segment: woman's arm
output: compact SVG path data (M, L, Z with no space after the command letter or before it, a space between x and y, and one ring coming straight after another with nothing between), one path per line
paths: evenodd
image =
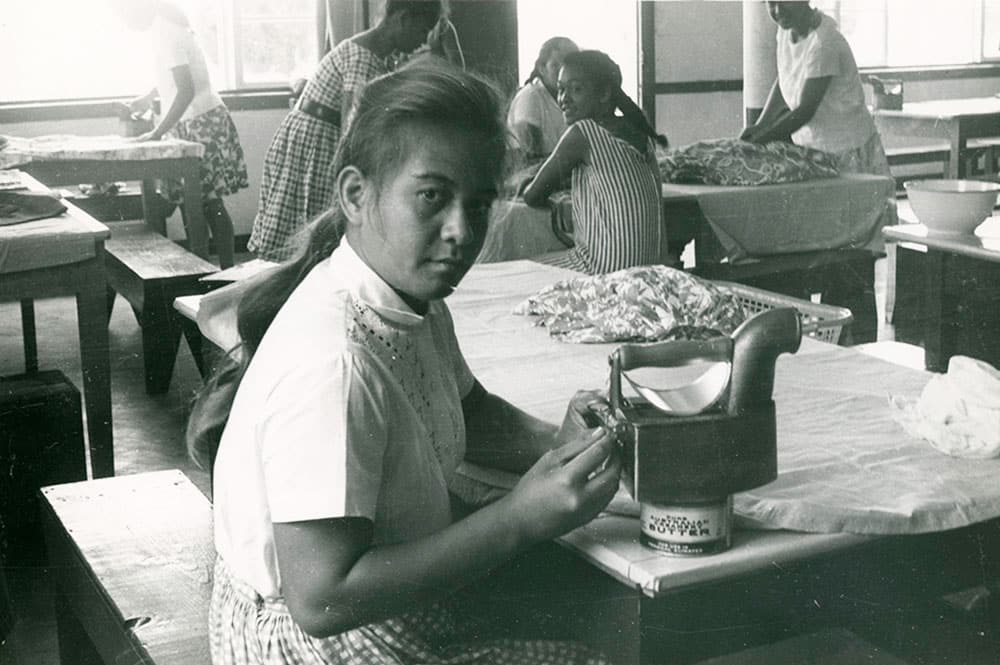
M418 604L440 598L474 581L533 544L556 537L592 519L611 499L617 488L620 469L611 438L601 430L595 430L543 455L508 495L433 534L407 543L372 546L372 522L363 518L345 518L274 524L274 534L284 595L293 618L308 634L318 637L328 636L412 610Z
M801 101L795 108L791 108L765 123L757 122L757 129L747 140L757 143L765 143L775 140L779 140L792 134L811 120L829 87L832 76L807 79L803 89Z
M574 125L569 127L563 135L552 154L545 161L537 174L527 185L522 193L523 199L529 206L542 207L546 205L549 194L558 189L561 183L568 179L575 167L586 160L589 154L589 143L581 130Z
M171 69L177 92L170 107L153 130L137 138L138 141L161 139L170 129L174 127L181 118L194 98L194 85L190 67L186 64Z

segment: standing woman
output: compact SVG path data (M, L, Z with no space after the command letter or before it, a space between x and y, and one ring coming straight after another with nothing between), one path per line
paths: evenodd
M777 35L777 65L778 75L759 119L744 131L740 138L757 143L784 140L790 135L794 143L833 154L842 173L866 173L890 176L888 161L874 122L866 106L863 89L855 60L849 45L831 18L811 7L808 1L767 2L770 17L780 28Z
M333 200L335 174L333 170L334 154L356 90L369 80L389 71L391 61L401 53L410 53L426 42L444 12L441 0L387 0L383 17L376 26L340 43L321 60L315 73L309 78L295 107L281 123L265 156L259 204L248 247L261 258L274 261L284 260L293 253L292 239L311 219L329 208Z
M620 68L604 52L589 50L567 54L558 79L559 103L569 126L555 149L523 191L524 200L529 205L540 207L546 205L548 196L570 175L575 246L571 250L543 256L537 260L590 274L602 274L633 266L673 262L667 253L666 231L662 224L660 180L654 152L654 142L665 147L668 140L652 128L641 110L621 89L622 78Z
M507 140L499 99L491 84L435 58L409 65L364 86L338 151L335 184L338 204L311 224L309 241L293 259L250 285L237 309L245 371L229 404L207 393L195 408L189 432L196 446L224 426L214 466L213 512L217 557L209 617L212 658L215 665L397 665L408 663L427 665L607 665L605 658L575 643L493 637L495 626L477 626L474 606L460 612L455 595L527 548L567 532L594 517L613 497L621 468L610 435L603 429L588 430L579 414L585 399L577 398L562 428L539 421L486 391L472 375L460 351L445 299L458 285L481 249L502 169ZM462 459L526 473L510 494L463 517L452 514L448 484Z
M568 38L556 36L543 43L532 71L524 85L513 97L507 116L507 124L516 141L516 148L526 160L543 159L552 152L566 128L566 123L557 100L558 75L566 55L579 51L576 44Z
M136 141L159 140L165 136L201 143L205 149L200 164L204 215L215 243L222 269L234 264L233 225L222 198L249 186L245 159L236 128L226 107L211 85L204 54L186 17L177 7L165 0L114 0L113 7L129 27L136 30L148 31L152 47L158 84L149 93L129 102L131 113L140 113L150 108L155 97L159 95L162 113L158 123L152 131L135 138ZM167 182L167 194L171 201L177 202L183 200L179 183Z

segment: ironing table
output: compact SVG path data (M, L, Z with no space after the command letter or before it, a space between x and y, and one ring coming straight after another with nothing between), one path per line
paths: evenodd
M190 250L206 260L209 256L209 240L207 224L202 211L202 197L199 170L204 147L199 143L170 138L157 141L135 142L120 136L89 136L52 135L33 138L8 137L9 144L0 153L0 169L16 166L49 186L134 180L142 181L143 214L147 225L162 235L166 236L165 219L156 213L152 200L155 189L155 179L178 179L183 181L186 232Z
M557 615L562 602L568 631L626 662L661 662L668 648L683 663L684 653L705 657L706 639L721 650L741 648L749 625L757 640L769 641L782 632L846 618L860 622L871 617L843 598L879 597L875 605L888 606L893 595L901 606L916 606L944 586L979 581L1000 563L993 555L978 559L983 538L998 541L996 516L1000 516L1000 460L957 460L937 453L922 441L912 440L889 418L887 395L917 396L930 375L866 356L854 350L805 339L798 355L779 357L775 388L778 429L779 477L774 483L734 497L739 523L765 528L737 529L731 549L718 555L688 558L664 556L640 545L637 519L624 514L605 514L558 541L578 558L550 552L522 571L532 598ZM544 286L575 273L527 261L476 265L448 301L466 361L485 388L549 423L559 423L575 390L604 388L608 377L607 356L614 346L558 343L529 318L511 314L515 305ZM493 472L466 466L461 476L503 485Z

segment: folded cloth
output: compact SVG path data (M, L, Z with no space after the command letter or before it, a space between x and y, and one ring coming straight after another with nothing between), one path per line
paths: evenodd
M928 382L917 400L896 396L890 396L893 417L912 437L925 439L937 450L950 456L982 459L1000 456L1000 371L985 362L964 356L954 356L950 359L947 373L933 376Z
M550 285L516 306L514 314L541 316L539 324L548 327L550 335L562 341L580 343L599 343L632 341L647 342L676 339L701 339L722 334L730 334L747 317L738 298L728 290L679 270L660 265L630 268L603 275L580 277L560 281Z
M62 215L67 209L56 197L49 194L6 191L0 191L0 226L12 225Z

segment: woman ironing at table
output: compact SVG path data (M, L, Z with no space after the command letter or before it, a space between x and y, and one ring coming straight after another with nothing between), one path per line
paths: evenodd
M216 245L221 268L234 265L234 234L232 221L223 203L223 197L250 186L243 152L235 125L221 97L212 89L204 54L184 14L174 5L164 0L113 0L113 7L130 28L148 32L157 74L157 86L148 93L130 102L128 106L132 113L142 112L150 108L155 97L159 95L163 113L152 131L135 138L139 142L171 137L199 143L205 148L200 164L204 216ZM180 183L167 182L167 197L174 202L183 201Z
M865 103L864 93L855 60L849 45L831 18L811 7L808 1L767 1L768 13L780 29L777 35L777 76L759 119L742 133L741 138L756 143L766 143L791 138L794 143L834 154L840 173L867 173L890 176L889 166L881 140Z
M621 89L622 77L619 67L602 51L588 50L567 54L558 78L559 102L569 127L537 174L523 189L523 198L528 205L539 207L547 205L548 196L570 177L575 245L572 249L535 258L540 261L590 274L602 274L633 266L672 262L667 253L666 233L661 218L660 181L654 153L654 142L666 147L667 138L655 132L640 109Z

